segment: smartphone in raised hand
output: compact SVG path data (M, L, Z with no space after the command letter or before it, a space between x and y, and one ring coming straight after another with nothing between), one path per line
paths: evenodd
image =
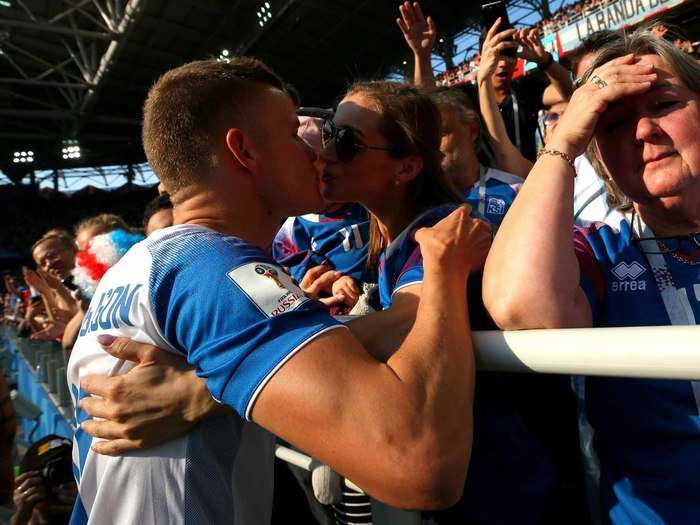
M499 28L499 32L504 31L513 27L509 19L505 3L501 0L482 4L481 9L481 27L483 32L488 31L493 25L499 17L501 21ZM517 48L510 48L501 52L502 55L511 57L515 57L517 53Z

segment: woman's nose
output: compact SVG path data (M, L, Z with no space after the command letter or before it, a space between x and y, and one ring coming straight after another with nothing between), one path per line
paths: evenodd
M662 132L655 118L643 116L638 119L635 132L635 138L639 141L648 142L660 136Z

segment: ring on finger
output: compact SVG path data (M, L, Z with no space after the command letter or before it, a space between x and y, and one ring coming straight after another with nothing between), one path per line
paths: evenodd
M595 74L590 77L589 82L593 83L594 85L600 89L604 88L609 84L599 76Z

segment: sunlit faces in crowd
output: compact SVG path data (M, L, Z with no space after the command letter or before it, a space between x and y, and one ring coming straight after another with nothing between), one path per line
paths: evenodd
M442 127L440 150L443 154L442 167L446 175L458 183L458 178L465 173L473 171L474 166L478 166L478 160L476 156L476 142L479 136L479 125L478 120L470 121L463 121L455 111L451 111L446 108L440 108L440 112Z
M686 202L691 195L697 195L696 203L700 200L700 96L687 88L658 55L644 55L638 60L644 64L652 64L657 75L657 80L645 94L627 97L609 107L601 117L596 128L595 139L603 163L622 191L636 202L642 204L657 198L668 200L670 205L684 193Z
M512 82L512 77L516 69L517 61L515 57L501 56L498 61L497 66L492 76L492 81L494 89L498 91L505 91L509 89Z
M33 258L38 267L51 274L61 279L65 278L75 266L75 258L76 250L71 238L55 235L57 236L48 236L38 242L34 247L32 251Z

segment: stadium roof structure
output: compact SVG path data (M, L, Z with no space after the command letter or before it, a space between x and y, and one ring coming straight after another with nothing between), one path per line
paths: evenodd
M0 0L0 170L15 183L42 171L57 178L59 172L73 168L126 166L127 178L137 172L145 160L140 137L141 107L149 86L167 69L194 59L245 54L261 58L299 89L304 105L329 106L351 79L384 77L407 57L407 48L395 24L399 2L393 0ZM477 25L480 2L423 0L423 9L434 17L442 34L451 37Z

